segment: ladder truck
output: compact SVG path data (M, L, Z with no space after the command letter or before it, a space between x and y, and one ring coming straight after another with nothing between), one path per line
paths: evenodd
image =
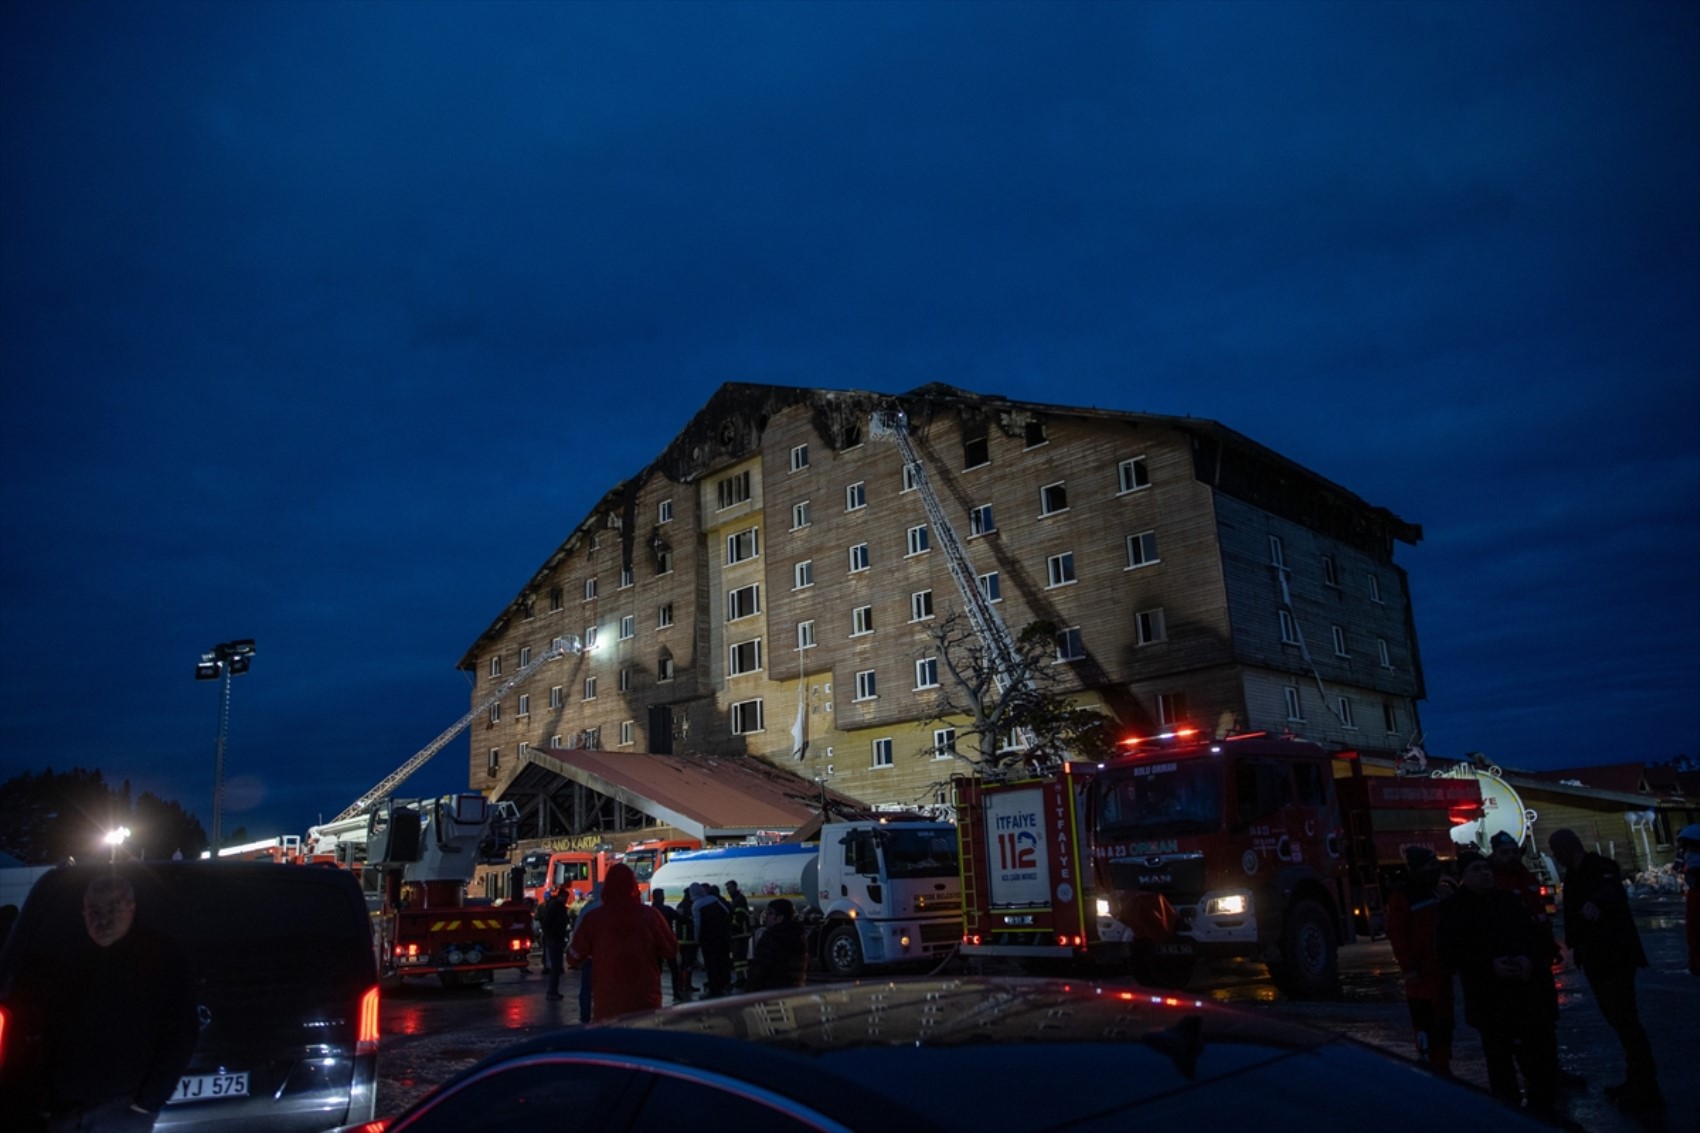
M436 974L445 987L490 981L498 968L524 968L529 965L534 909L530 899L493 901L469 898L467 890L478 865L505 862L517 838L518 813L512 802L493 803L477 791L423 800L396 800L389 796L406 780L507 693L550 662L585 651L579 639L571 635L555 638L548 648L483 697L462 718L328 822L309 829L305 859L333 863L356 871L366 892L381 972L392 979Z

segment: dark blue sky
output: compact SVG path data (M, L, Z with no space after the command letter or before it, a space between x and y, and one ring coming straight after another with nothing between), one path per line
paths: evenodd
M1700 5L1686 4L580 4L8 3L0 19L0 775L82 765L182 802L209 823L218 686L191 680L199 652L234 636L258 639L254 670L234 685L225 827L291 833L339 810L468 710L468 681L454 663L612 483L647 465L723 380L900 391L934 380L1030 400L1216 418L1425 528L1425 542L1398 555L1410 573L1430 695L1423 712L1430 751L1542 768L1700 752ZM464 738L407 789L464 786Z

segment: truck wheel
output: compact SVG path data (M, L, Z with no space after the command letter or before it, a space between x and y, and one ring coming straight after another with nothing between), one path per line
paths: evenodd
M824 966L831 975L842 978L852 978L861 974L864 966L862 951L856 929L850 925L841 925L828 932L823 949Z
M1283 928L1280 959L1271 972L1277 987L1292 998L1331 998L1339 992L1338 953L1334 929L1327 912L1314 900L1300 900L1288 911Z
M1150 948L1136 946L1129 959L1129 964L1135 979L1144 986L1159 989L1183 989L1189 984L1196 968L1196 957L1188 956L1160 955Z

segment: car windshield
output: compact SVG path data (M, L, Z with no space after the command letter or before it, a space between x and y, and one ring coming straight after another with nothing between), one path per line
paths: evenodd
M957 846L953 827L943 826L920 830L882 830L882 841L888 874L892 879L911 878L956 877L959 873Z
M1101 774L1094 783L1094 823L1097 834L1109 838L1210 832L1220 827L1222 797L1219 766L1210 759L1142 763Z

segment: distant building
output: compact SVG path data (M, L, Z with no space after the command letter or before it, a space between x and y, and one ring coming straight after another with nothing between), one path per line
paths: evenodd
M871 414L895 403L905 410L920 455L982 588L1013 632L1040 618L1059 628L1057 660L1077 701L1102 708L1126 731L1147 734L1190 723L1210 732L1265 730L1396 757L1417 737L1424 686L1405 574L1394 560L1395 544L1418 542L1422 530L1217 422L1024 402L931 385L901 396L732 383L721 387L647 469L612 487L470 647L459 666L475 676L474 703L564 633L584 637L592 651L545 665L472 727L471 785L497 795L544 749L750 754L871 804L943 803L949 774L962 768L950 723L931 721L946 680L927 629L961 604L937 537L894 445L868 437ZM581 794L552 821L565 832L642 824L641 805Z

